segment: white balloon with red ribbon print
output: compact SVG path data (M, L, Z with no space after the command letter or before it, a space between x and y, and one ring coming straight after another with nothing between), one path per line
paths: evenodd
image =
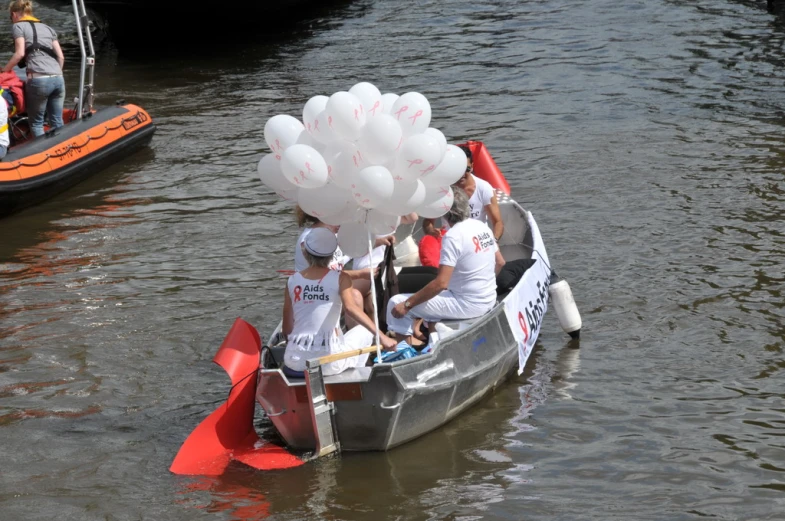
M453 199L449 185L459 178L465 168L465 156L456 146L449 145L442 131L432 126L431 104L422 93L411 91L399 95L393 92L384 92L370 82L363 81L331 94L317 94L304 101L300 119L288 114L276 114L269 118L264 127L264 140L269 150L262 155L257 166L258 176L264 185L284 199L297 202L303 211L331 225L347 225L344 233L339 233L339 244L344 251L360 252L360 243L365 254L367 238L353 237L361 227L369 236L393 233L400 222L400 217L415 211L422 217L439 218L449 210Z

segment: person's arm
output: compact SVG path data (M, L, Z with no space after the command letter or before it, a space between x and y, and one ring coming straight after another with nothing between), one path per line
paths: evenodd
M62 72L64 65L64 55L61 48L58 40L54 40L52 43L52 48L57 56L57 61Z
M353 270L342 270L342 273L348 275L351 280L366 279L370 279L369 273L367 268L363 269ZM378 275L379 267L375 265L373 275L374 279Z
M439 229L434 226L434 219L425 218L423 221L423 230L425 234L430 235L437 238L441 236Z
M14 39L14 52L9 60L2 70L4 72L11 72L14 66L16 66L19 62L25 55L25 41L24 37L18 37Z
M413 212L406 215L402 216L401 215L401 219L400 224L403 225L411 224L415 222L416 222L419 217L417 213Z
M282 322L282 332L288 336L292 332L294 324L293 312L291 299L289 295L288 286L288 282L284 289L284 297L285 295L284 304Z
M491 227L493 232L494 237L498 243L504 232L504 225L502 220L497 198L494 194L489 204L485 206L485 210L489 217L492 223Z
M412 308L429 300L443 291L448 288L450 279L455 267L440 264L435 278L420 290L411 296L405 301L398 304L392 309L392 315L396 318L402 318ZM409 302L408 308L404 303Z
M500 250L495 251L495 273L497 276L505 264L506 262L502 255Z
M374 321L366 314L361 307L357 305L352 296L352 281L345 272L341 272L339 279L339 289L345 313L352 318L369 331L375 335L377 331ZM394 351L397 345L396 341L379 331L379 339L384 351Z

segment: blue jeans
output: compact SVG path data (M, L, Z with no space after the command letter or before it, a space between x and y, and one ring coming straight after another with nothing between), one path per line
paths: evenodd
M51 128L58 128L63 126L63 120L62 116L65 97L65 83L62 75L46 77L33 77L27 79L25 92L26 98L26 107L31 129L34 136L44 135L43 125L45 112L48 117L48 122Z

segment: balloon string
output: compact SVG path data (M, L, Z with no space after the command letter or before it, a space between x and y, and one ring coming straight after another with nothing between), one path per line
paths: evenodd
M377 348L377 360L382 361L380 346L380 341L379 326L377 304L374 276L373 271L374 267L373 262L373 250L371 234L369 229L367 229L368 245L369 265L368 269L369 273L371 287L373 315L376 330L375 337L375 341Z

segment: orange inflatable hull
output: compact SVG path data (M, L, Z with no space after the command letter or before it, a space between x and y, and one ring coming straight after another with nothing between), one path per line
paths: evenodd
M144 109L132 104L97 109L88 117L69 122L53 133L30 140L13 147L0 163L0 218L52 197L132 153L149 143L155 130L155 126L150 116ZM72 111L66 111L64 121L69 121Z

